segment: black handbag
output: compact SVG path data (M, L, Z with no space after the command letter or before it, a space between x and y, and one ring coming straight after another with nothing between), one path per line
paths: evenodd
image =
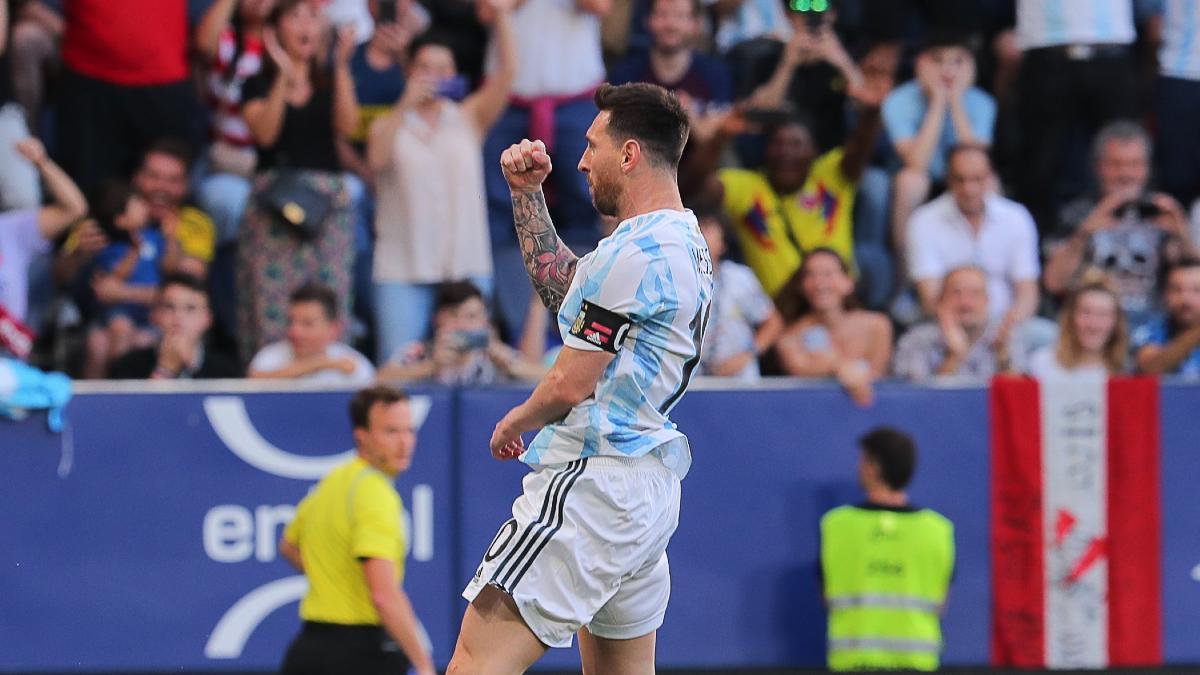
M268 212L303 241L310 242L318 237L323 223L333 208L333 198L313 187L304 180L299 170L280 170L261 194L259 199L261 207Z

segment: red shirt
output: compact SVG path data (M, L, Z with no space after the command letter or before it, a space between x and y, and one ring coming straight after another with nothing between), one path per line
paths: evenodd
M136 86L160 85L184 80L188 73L187 51L188 33L186 0L70 0L65 3L65 31L62 55L67 66L77 73L119 85Z

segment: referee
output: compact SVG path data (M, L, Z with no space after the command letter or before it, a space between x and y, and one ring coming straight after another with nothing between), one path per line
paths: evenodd
M401 590L406 544L401 524L401 500L391 481L409 467L416 442L408 396L394 388L376 386L358 392L349 404L357 455L331 471L298 506L295 519L286 527L279 551L309 579L309 589L299 608L304 627L289 647L282 669L285 674L355 673L360 674L406 674L411 664L419 675L437 673L418 633L418 622L406 594Z

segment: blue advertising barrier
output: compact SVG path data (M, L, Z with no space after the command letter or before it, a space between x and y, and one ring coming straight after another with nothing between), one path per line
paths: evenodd
M181 393L94 393L78 395L69 408L70 429L61 436L46 432L42 417L0 427L0 670L267 670L275 668L298 626L296 608L304 583L280 558L274 546L297 501L351 443L345 392L275 393L195 387ZM817 574L818 519L828 508L857 501L855 439L873 425L892 424L912 432L923 454L911 493L914 501L945 513L956 525L958 561L945 619L946 664L987 664L989 646L989 432L986 390L883 386L871 410L856 409L838 389L826 387L722 391L697 388L684 399L672 416L692 440L694 465L684 484L681 523L669 549L674 590L666 624L658 636L661 668L818 665L823 662L824 617ZM519 492L524 465L492 461L486 446L495 422L528 392L504 388L468 391L414 390L420 432L414 468L397 482L413 521L406 587L442 664L449 659L464 605L459 596ZM1200 387L1165 385L1162 398L1164 648L1171 663L1200 663L1200 546L1194 485L1200 466L1194 411L1200 408ZM575 650L551 650L543 667L578 667Z
M297 603L307 586L277 553L276 544L294 506L352 444L345 393L115 395L78 395L69 408L70 428L63 437L46 432L40 420L0 425L0 571L0 670L274 669L298 626ZM406 586L434 644L445 653L457 634L457 608L446 600L452 592L452 457L445 442L452 430L452 393L445 391L416 392L414 411L422 423L418 441L426 450L397 484L413 522Z

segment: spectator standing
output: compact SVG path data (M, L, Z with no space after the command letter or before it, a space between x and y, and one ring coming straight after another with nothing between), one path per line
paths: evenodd
M714 270L714 292L710 310L711 320L705 335L705 343L701 354L700 373L704 375L733 378L740 381L751 382L760 379L759 357L773 348L783 329L783 320L749 268L726 258L725 227L719 213L697 214L699 227L709 249L710 256L716 263Z
M611 69L608 80L615 85L633 82L645 82L658 85L674 92L692 113L704 111L710 104L725 105L732 101L732 82L729 68L719 59L708 55L694 48L702 30L703 10L701 0L651 0L647 24L652 40L649 51L633 53Z
M349 406L356 452L351 460L333 469L298 505L295 517L287 527L279 544L280 553L309 579L309 587L299 607L304 626L287 651L282 670L284 674L407 673L411 664L419 675L432 675L437 672L420 636L419 624L407 595L401 589L408 544L402 521L403 504L392 482L411 465L416 439L416 429L406 394L388 387L373 387L356 393Z
M1189 0L1163 0L1164 9L1161 21L1162 31L1162 45L1158 55L1160 74L1156 87L1157 99L1156 111L1158 176L1163 189L1184 205L1190 205L1200 194L1200 132L1194 123L1200 111L1200 39L1200 6Z
M259 149L255 193L262 201L280 190L329 207L323 220L300 232L261 204L251 203L238 234L238 335L243 355L253 354L264 344L281 339L285 331L287 296L292 290L309 281L332 287L340 302L339 316L350 316L354 237L348 200L336 147L337 137L351 134L358 122L358 109L348 64L356 43L346 28L339 33L331 71L318 60L321 20L309 0L278 0L264 31L264 46L269 58L262 72L248 80L244 88L244 117Z
M1135 330L1132 340L1137 367L1141 372L1158 375L1174 374L1189 377L1200 377L1200 259L1186 258L1175 263L1167 273L1164 300L1166 316L1155 320Z
M787 107L812 121L814 137L820 149L825 150L840 144L845 137L847 116L846 93L850 88L863 86L865 82L863 74L846 49L834 28L835 13L831 10L822 14L820 23L813 24L805 13L789 12L788 17L792 28L791 37L783 47L774 70L769 79L750 94L749 105L759 109L777 109Z
M928 316L936 315L942 280L949 271L965 265L976 265L988 274L989 313L1004 334L1025 323L1037 311L1039 266L1036 227L1029 212L1021 205L993 192L994 178L986 148L975 145L961 145L951 151L948 162L948 192L914 211L907 229L907 258L922 308Z
M882 116L887 134L902 162L902 168L894 175L892 212L893 236L899 250L906 243L905 227L913 211L927 199L933 188L945 184L951 149L959 145L974 145L985 150L991 145L997 105L990 95L975 86L976 66L974 56L963 39L951 33L934 32L916 58L914 79L897 87L889 94L882 107Z
M817 248L808 254L801 266L777 296L777 304L786 326L775 348L784 374L800 377L835 378L859 405L867 406L873 402L872 383L886 374L892 353L892 326L886 315L858 309L854 294L854 283L844 260L834 250Z
M974 265L952 269L940 285L940 295L937 307L937 320L919 324L909 329L898 341L893 369L897 377L917 381L926 381L936 377L952 377L975 382L982 382L1001 372L1025 372L1029 351L1027 332L1013 331L1007 335L1001 335L999 322L988 319L988 274Z
M1034 352L1029 360L1029 372L1036 377L1052 377L1072 373L1098 373L1108 375L1120 374L1127 369L1129 341L1127 321L1120 307L1120 300L1115 288L1099 270L1093 270L1083 276L1082 283L1067 295L1059 320L1059 333L1057 341Z
M216 241L216 231L212 220L204 211L187 203L191 156L187 145L177 140L168 139L153 143L142 156L141 164L134 174L132 184L137 193L145 202L154 225L163 233L166 246L164 265L165 270L183 272L201 279L206 279L208 266L213 258Z
M177 273L165 275L159 286L156 300L150 318L160 334L158 344L131 351L108 365L108 377L112 379L227 379L240 378L242 374L237 362L209 348L205 343L205 335L212 323L212 316L204 283L195 276Z
M1028 206L1043 233L1051 227L1057 203L1061 203L1065 187L1069 198L1082 192L1083 167L1071 163L1070 158L1084 149L1098 129L1110 120L1136 118L1138 110L1137 71L1132 49L1136 36L1132 0L1017 0L1017 43L1023 54L1018 78L1020 154L1011 174L1017 200ZM1072 140L1082 145L1073 148Z
M351 347L339 341L345 325L339 314L339 302L335 292L328 288L315 285L305 285L291 294L287 314L286 340L266 345L254 357L249 366L248 373L249 378L280 379L300 379L320 383L362 386L374 379L375 371L369 360Z
M434 307L432 338L427 342L414 342L397 351L379 373L379 379L407 382L416 381L434 381L446 385L474 386L492 384L506 380L535 381L545 374L547 367L507 346L495 336L481 291L468 281L443 284L438 290Z
M130 173L142 149L160 138L192 139L197 100L189 78L187 0L71 0L65 4L64 67L57 110L58 149L64 167L87 193L97 188L106 178Z
M60 12L49 4L40 0L9 0L11 15L11 59L12 95L23 109L29 127L35 131L40 128L42 108L47 84L51 74L61 67L60 48L64 30L63 18ZM62 3L55 3L58 8Z
M780 45L788 41L792 34L792 25L788 19L784 3L777 0L704 0L710 6L716 20L715 41L718 51L730 65L733 72L737 99L746 96L759 84L754 75L761 70L762 65L778 54Z
M553 156L580 158L586 149L586 131L597 113L593 98L596 87L605 80L599 21L610 9L611 0L524 0L512 13L514 35L538 38L517 40L517 73L512 88L510 104L485 140L483 154L487 161L485 174L494 262L494 293L500 317L510 335L519 335L531 292L520 251L512 226L512 204L508 186L495 159L523 138L543 141ZM593 248L598 240L598 218L591 203L586 176L578 171L553 172L548 182L547 200L559 232L576 250ZM489 50L485 71L490 78L503 68L498 41L494 40Z
M36 209L42 203L37 169L22 158L17 149L17 143L30 135L24 111L15 98L13 81L11 77L10 33L15 33L9 22L16 19L9 14L19 6L7 0L0 0L0 211Z
M1054 244L1050 246L1044 277L1045 289L1059 297L1076 282L1085 269L1098 266L1116 283L1122 308L1135 328L1157 317L1160 311L1163 272L1170 264L1194 250L1182 207L1168 195L1149 191L1151 159L1149 135L1134 122L1118 121L1107 125L1095 138L1094 159L1100 197L1083 197L1064 207Z
M27 324L30 289L30 263L38 256L49 252L53 241L73 223L86 215L88 206L83 194L64 171L48 158L42 144L34 138L27 138L16 144L16 150L26 163L31 164L44 181L52 201L51 205L32 208L0 211L0 354L6 353L23 359L29 355L35 333Z
M208 148L205 174L197 184L197 197L202 208L213 216L220 243L234 241L252 188L251 181L257 159L253 138L243 116L243 89L247 81L261 71L263 63L263 28L276 0L214 0L195 30L196 47L208 65L207 84L208 103L211 109L211 144Z
M917 451L910 437L893 429L883 427L874 429L859 439L858 479L867 499L864 504L839 507L823 515L821 522L821 567L824 600L828 610L828 665L832 671L880 670L937 670L942 646L940 623L954 569L956 555L953 524L938 512L911 505L906 490L916 470Z
M487 295L491 293L493 267L485 198L483 140L505 109L517 67L516 37L510 12L513 0L481 0L485 16L492 23L498 67L480 89L459 101L446 95L447 84L461 81L450 46L433 38L419 38L412 46L406 91L391 109L372 125L367 157L377 185L376 242L374 259L377 341L380 362L393 356L399 349L427 337L438 284L468 278Z
M805 253L819 247L830 247L852 265L852 216L858 179L862 176L879 129L878 108L883 94L875 90L861 88L850 91L862 107L858 124L843 146L820 155L809 127L801 120L793 117L766 130L767 148L763 170L722 168L710 184L711 199L721 203L726 216L734 226L743 255L769 295L778 292L799 265ZM725 126L702 151L713 166L721 149L738 125Z

